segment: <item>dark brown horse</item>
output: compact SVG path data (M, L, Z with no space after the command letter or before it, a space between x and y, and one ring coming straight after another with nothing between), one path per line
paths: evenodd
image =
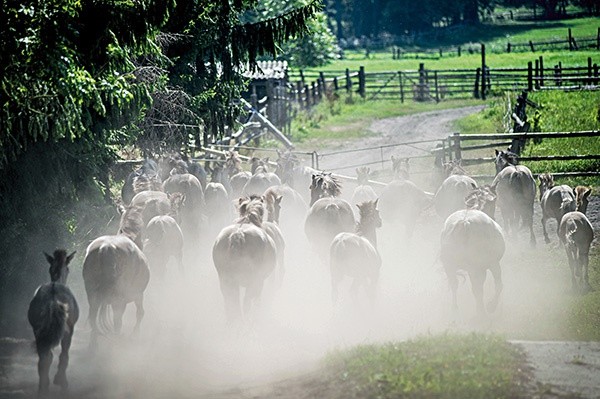
M33 329L38 356L39 394L46 394L49 390L49 371L53 358L52 349L61 343L61 353L59 359L58 370L54 378L54 384L59 385L65 390L68 386L66 371L69 361L69 351L76 323L79 317L79 310L77 302L72 292L66 285L67 277L69 273L68 265L73 258L75 251L67 256L66 250L55 250L53 256L45 254L47 260L50 264L49 270L51 282L43 285L38 288L29 306L28 315L29 322Z

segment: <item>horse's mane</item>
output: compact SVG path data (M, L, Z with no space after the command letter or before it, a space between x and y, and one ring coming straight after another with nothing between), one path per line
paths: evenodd
M225 163L227 168L230 175L233 175L242 171L244 171L243 170L241 166L242 161L241 160L238 153L234 151L228 151L226 154L226 161Z
M235 222L241 224L250 223L255 225L258 227L262 227L263 217L264 219L265 208L263 198L255 195L250 196L245 198L239 198L239 207L238 209L240 217Z
M335 177L328 173L321 173L321 174L313 176L313 183L311 186L311 190L318 190L331 196L336 197L340 196L342 187L340 182Z
M145 191L162 191L162 186L157 176L149 176L144 174L140 174L142 175L135 176L133 180L133 189L135 194Z
M478 210L482 211L486 213L493 218L493 214L495 207L496 196L488 184L481 187L476 188L469 193L465 198L465 204L467 209ZM491 215L488 213L492 213Z
M501 166L503 168L509 165L515 166L519 164L519 159L517 154L509 150L505 151L496 151L496 157L495 162L497 166Z
M118 233L126 236L133 241L137 243L141 242L141 237L144 226L143 215L143 206L128 206L122 214L119 228Z

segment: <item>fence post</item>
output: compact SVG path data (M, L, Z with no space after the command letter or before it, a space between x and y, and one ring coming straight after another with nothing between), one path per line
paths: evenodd
M481 99L484 100L486 99L486 63L485 44L481 43L481 60L482 64L481 69Z
M528 64L528 77L527 75L528 83L528 91L533 91L533 65L531 61L529 61Z
M557 64L556 66L555 64L554 69L554 78L555 86L560 86L560 72Z
M543 60L543 56L539 56L539 61L540 81L539 85L542 87L544 86L544 71Z
M401 103L404 103L404 96L403 79L402 72L400 71L398 71L399 81L400 91L400 95Z
M316 82L317 93L317 97L320 101L322 99L323 95L323 84L321 79L319 77Z
M452 140L452 136L451 135L447 137L448 145L448 155L449 161L452 161L453 159L453 154L452 150L453 146Z
M474 98L478 99L480 98L479 93L479 82L481 73L481 69L479 66L476 71L476 75L474 88L473 92Z
M305 107L306 109L310 108L311 102L311 94L310 90L309 85L305 84L304 86L305 98Z
M304 73L302 69L300 69L300 79L302 83L302 85L303 85L307 84L305 82L305 78Z
M440 59L441 58L443 57L443 51L441 47L439 50Z
M314 106L315 105L318 103L319 94L317 90L317 85L315 81L314 80L311 84L311 93L312 97L311 102Z
M453 136L454 141L455 159L460 160L462 159L461 152L460 137L460 133L454 133Z
M539 89L539 59L537 60L535 60L535 88L538 89Z
M352 90L352 83L350 75L350 72L348 68L347 67L345 72L346 78L346 91L351 94Z
M461 46L458 46L457 53L459 58L460 56L461 58Z
M334 92L336 92L336 94L339 88L339 86L337 76L333 78L333 82Z
M598 84L599 71L598 64L595 63L593 66L594 74L594 80L593 84L596 85Z
M568 36L569 50L571 51L573 50L573 46L572 41L573 41L571 28L568 28Z
M420 101L424 101L425 99L426 74L424 66L424 63L420 63L419 66L419 77L418 92L418 96L417 100Z
M435 96L436 102L439 102L440 100L439 96L438 83L438 72L436 71L434 71L434 78L435 92Z
M510 53L511 51L511 44L509 41L507 44L507 52Z
M366 90L365 71L365 70L364 66L360 66L359 69L359 76L358 74L359 82L359 93L362 98L366 97L365 96Z
M600 27L598 27L597 38L597 50L600 50Z
M592 83L592 77L593 71L592 62L592 58L590 57L589 56L587 60L588 66L588 78L589 76L588 83L586 84L591 85Z

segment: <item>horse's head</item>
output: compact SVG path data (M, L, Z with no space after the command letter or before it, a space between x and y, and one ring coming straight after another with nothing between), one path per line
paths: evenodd
M468 209L474 209L479 210L485 213L493 219L494 219L496 199L496 195L488 184L482 187L474 188L465 198L465 204Z
M408 180L410 179L410 171L409 158L402 158L391 156L392 165L392 169L395 177L398 178Z
M150 210L153 206L153 201L151 200L144 206L131 206L127 207L121 216L120 224L118 234L124 235L131 239L142 251L143 248L143 230L145 226L143 210Z
M226 159L225 164L225 169L230 177L242 171L241 162L242 162L237 152L233 151L228 151L225 156Z
M370 177L370 168L366 167L361 167L356 169L357 177L357 181L358 185L364 185L368 184Z
M518 164L518 156L516 153L512 152L508 149L509 150L503 151L495 150L495 157L496 173L498 173L506 167L510 165L514 166Z
M336 178L331 175L331 173L321 173L317 174L312 174L312 182L310 186L311 194L311 200L310 204L311 206L319 199L326 197L338 197L341 193L341 185Z
M265 213L265 208L264 199L262 196L252 195L248 197L240 197L238 200L238 211L240 216L237 221L237 223L250 223L255 225L261 228Z
M548 190L555 186L554 180L552 175L548 173L543 173L538 176L539 186L539 199L541 200L544 193Z
M278 195L271 191L268 191L265 196L265 201L268 221L273 222L279 222L280 213L281 207L281 203L283 196Z
M592 188L584 186L578 186L574 189L576 197L576 210L580 212L585 214L587 212L587 208L589 200L589 196L590 196L592 192Z
M460 159L454 159L453 161L447 162L442 165L445 177L448 177L452 175L467 175L467 174L466 170L462 167L462 160Z
M53 256L52 256L44 252L46 258L50 265L49 270L50 277L52 282L56 282L66 284L67 279L69 271L68 265L75 255L76 251L73 252L68 256L66 250L62 249L58 249L54 251Z
M278 157L276 163L277 165L275 170L275 174L280 178L282 182L287 184L292 185L293 181L293 172L294 168L298 162L297 158L290 152L281 152L277 149Z
M378 228L382 226L382 221L377 207L379 199L371 201L366 201L356 205L358 207L360 216L359 223L359 229L371 229Z

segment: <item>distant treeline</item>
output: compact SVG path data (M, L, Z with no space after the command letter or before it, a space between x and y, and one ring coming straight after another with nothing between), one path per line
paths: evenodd
M339 39L362 38L378 38L385 34L413 36L422 34L438 27L447 27L464 24L473 24L492 19L519 19L525 17L529 19L560 19L575 13L579 16L586 15L600 15L600 2L596 0L432 0L415 1L411 0L326 0L326 9L330 22L330 26ZM511 14L511 9L520 9Z

